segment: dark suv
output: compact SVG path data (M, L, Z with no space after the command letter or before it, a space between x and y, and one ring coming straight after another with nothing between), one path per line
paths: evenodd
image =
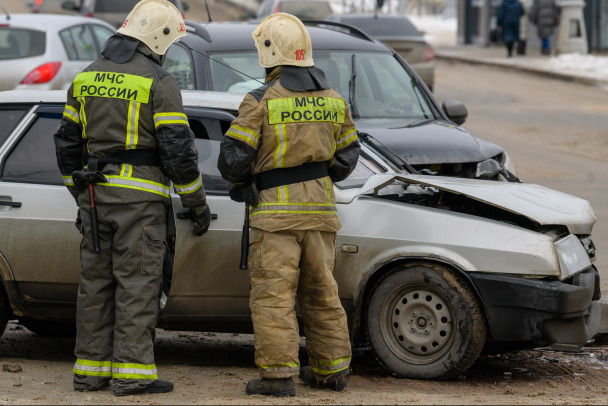
M324 71L331 85L347 100L359 131L372 136L416 169L447 176L501 180L518 180L509 156L499 146L472 136L460 126L466 120L467 111L463 104L455 100L446 100L441 107L427 87L410 66L391 48L373 39L355 27L339 23L323 21L305 21L312 40L314 64ZM264 80L264 69L259 65L257 52L251 34L257 25L252 23L212 23L200 24L187 22L188 35L168 49L163 66L174 75L183 90L209 90L245 93L262 85Z

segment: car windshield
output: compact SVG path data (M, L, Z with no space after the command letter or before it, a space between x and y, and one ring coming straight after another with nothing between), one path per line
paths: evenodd
M45 54L46 33L40 31L7 27L0 27L0 60L23 58Z
M427 98L409 73L391 53L367 52L356 52L340 50L315 50L313 56L316 66L324 71L331 86L339 92L349 103L354 118L394 118L409 119L413 122L434 117L432 109ZM240 93L246 93L262 85L264 81L264 69L258 64L258 56L256 52L232 52L210 53L210 81L212 90Z

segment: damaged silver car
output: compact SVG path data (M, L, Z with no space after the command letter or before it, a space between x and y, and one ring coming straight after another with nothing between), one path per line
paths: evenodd
M382 364L396 375L413 378L444 379L458 376L471 367L487 343L514 342L529 346L559 344L580 347L596 334L600 325L600 285L591 233L596 217L587 201L536 185L423 175L408 166L371 136L361 133L362 154L356 169L347 179L335 185L338 211L343 227L338 234L336 276L355 346L371 347ZM54 334L74 322L79 270L79 234L74 225L76 205L64 186L56 165L52 135L60 122L66 92L5 92L0 99L0 169L0 329L13 317L38 334ZM177 195L173 194L168 233L169 247L159 327L167 329L252 333L248 303L249 275L238 268L244 206L229 200L227 184L216 169L220 141L237 112L242 95L195 91L183 93L184 103L196 140L203 179L214 219L206 236L194 237Z

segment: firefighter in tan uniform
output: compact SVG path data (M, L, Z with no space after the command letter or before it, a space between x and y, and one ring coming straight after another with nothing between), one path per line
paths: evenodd
M246 393L279 396L295 396L293 376L298 375L309 386L329 388L338 391L345 389L352 354L346 316L339 299L337 285L334 277L336 232L341 226L336 212L333 182L345 179L356 166L360 150L356 130L345 101L336 91L328 86L324 73L314 66L310 37L301 21L289 14L277 13L264 20L253 33L261 64L267 71L266 84L246 95L239 108L239 113L222 141L218 165L223 177L236 186L230 193L234 200L243 201L238 196L259 194L250 211L251 239L249 262L251 284L250 301L255 337L255 361L262 379L253 379L247 384ZM296 296L301 312L310 366L301 368L298 357L299 330L294 308Z
M161 57L173 42L186 35L184 22L176 7L166 0L143 0L136 5L121 28L105 44L102 57L78 74L69 90L61 124L54 137L58 164L67 187L77 201L82 234L81 253L82 268L77 301L77 336L75 349L74 390L95 392L111 385L115 395L170 392L173 388L173 383L158 380L153 350L154 331L158 315L163 260L166 252L166 213L170 203L170 179L185 206L190 209L196 235L202 235L209 227L210 213L197 164L198 158L178 87L173 77L160 67Z

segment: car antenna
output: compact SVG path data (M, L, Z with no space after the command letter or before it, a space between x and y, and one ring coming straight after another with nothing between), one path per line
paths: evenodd
M208 22L212 22L212 19L208 5L208 4L207 0L205 0L205 5L208 16Z
M4 6L2 6L2 10L6 15L6 19L8 22L11 18L9 13Z

